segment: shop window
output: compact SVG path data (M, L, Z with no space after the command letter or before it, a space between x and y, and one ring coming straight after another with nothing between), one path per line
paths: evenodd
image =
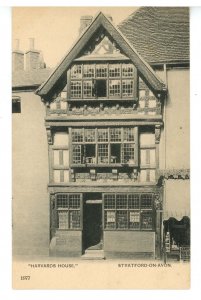
M104 225L105 229L115 229L119 230L123 229L138 230L154 230L154 221L153 198L153 194L151 193L143 194L135 193L133 194L104 194Z
M79 194L58 194L56 198L57 218L57 228L60 229L77 229L81 228L81 217L80 219L81 211L81 195Z

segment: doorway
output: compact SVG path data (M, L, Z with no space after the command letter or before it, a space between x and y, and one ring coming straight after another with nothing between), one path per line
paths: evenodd
M84 250L88 249L95 250L101 250L103 246L102 239L102 206L101 193L99 197L99 195L95 193L92 193L85 196L83 215L83 246Z

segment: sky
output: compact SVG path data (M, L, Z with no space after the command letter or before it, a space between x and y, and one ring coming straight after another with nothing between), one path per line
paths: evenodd
M20 50L25 51L29 49L29 38L35 38L35 49L42 51L47 67L55 67L67 52L77 38L80 24L80 17L84 15L90 15L95 16L99 11L112 16L114 24L118 24L134 12L138 8L134 7L58 7L17 7L12 9L12 24L13 32L12 36L13 44L15 39L20 39Z

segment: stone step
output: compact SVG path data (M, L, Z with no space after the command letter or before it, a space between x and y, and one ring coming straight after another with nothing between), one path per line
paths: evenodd
M104 251L102 250L86 250L84 254L80 257L83 259L88 260L100 260L105 258L104 255Z
M104 254L104 250L98 250L86 249L85 252L85 254L95 254L100 255Z

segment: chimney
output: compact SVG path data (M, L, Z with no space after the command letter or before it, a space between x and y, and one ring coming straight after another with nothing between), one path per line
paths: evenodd
M39 69L40 67L40 51L34 49L34 38L30 38L29 41L29 50L25 53L26 63L26 70Z
M93 16L87 15L85 16L81 16L80 21L79 35L81 35L81 34L86 28L87 27L90 25L93 19Z
M17 40L14 40L14 48L13 46L14 50L12 52L12 65L13 71L23 70L24 68L24 54L23 52L19 50L20 44L20 43L19 39L15 39Z

